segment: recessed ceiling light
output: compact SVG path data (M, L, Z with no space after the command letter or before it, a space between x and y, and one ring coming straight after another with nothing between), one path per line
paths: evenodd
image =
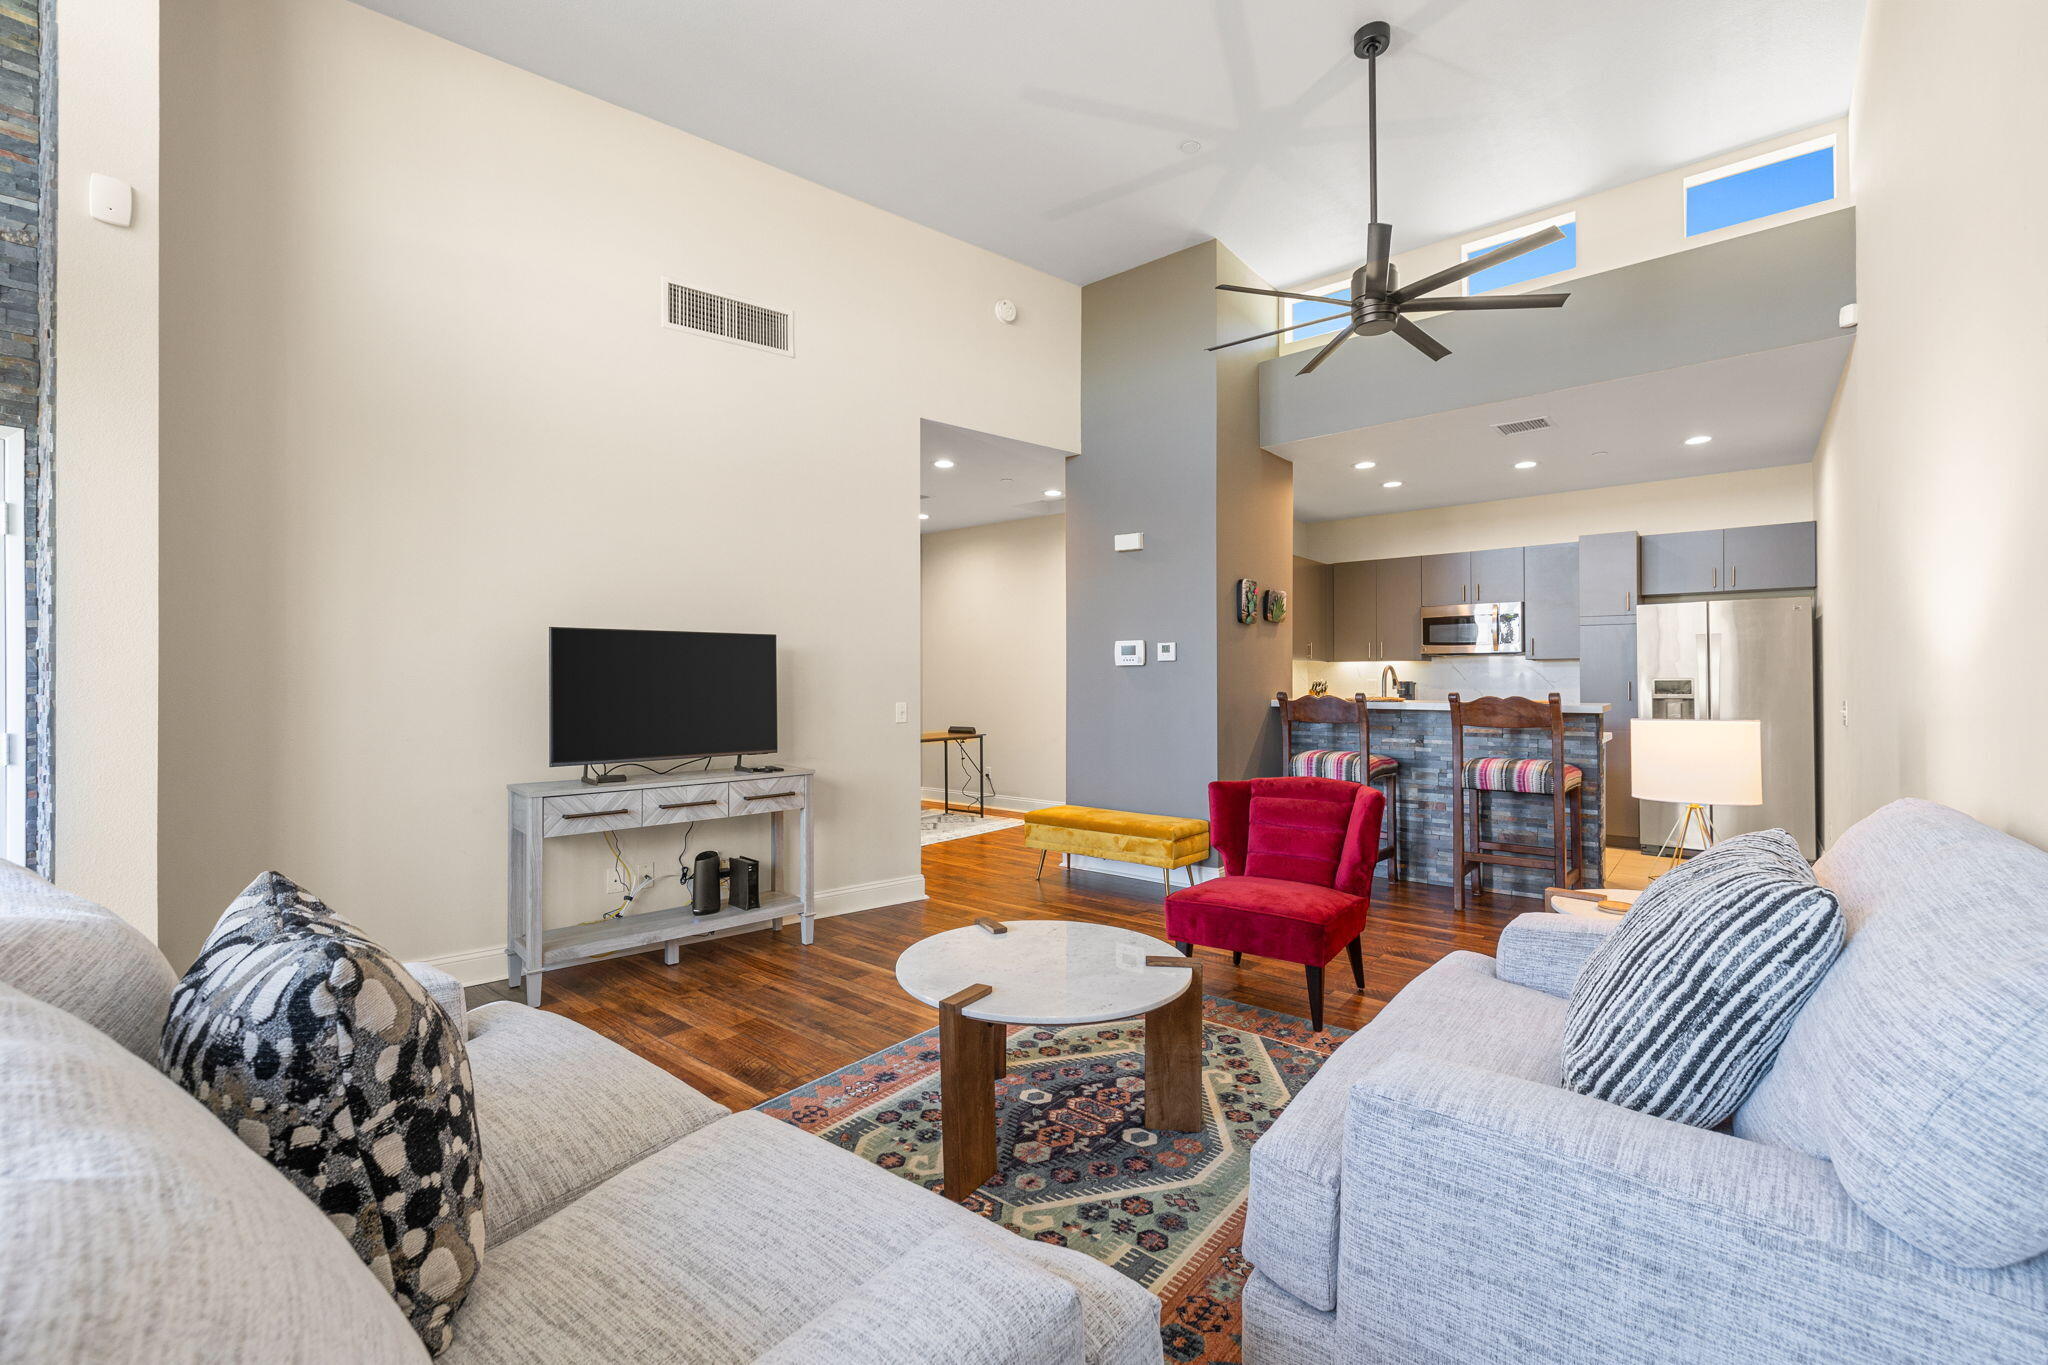
M1390 480L1383 482L1382 487L1388 489L1398 488L1402 486L1402 481L1398 480Z
M1199 139L1188 138L1179 144L1179 149L1183 154L1193 155L1203 151L1204 145Z
M933 467L940 469L949 469L954 467L955 463L951 458L940 458L933 461Z
M1376 467L1376 461L1364 460L1355 463L1352 467L1356 470L1369 470Z
M1713 440L1712 435L1700 434L1686 438L1684 444L1688 446L1699 446L1709 443Z
M1049 499L1056 499L1064 497L1063 490L1054 488L1050 488L1043 491L1043 496Z
M1531 469L1537 467L1538 462L1534 460L1522 460L1514 463L1514 468L1520 470Z
M918 519L922 520L926 520L930 519L930 513L919 512Z

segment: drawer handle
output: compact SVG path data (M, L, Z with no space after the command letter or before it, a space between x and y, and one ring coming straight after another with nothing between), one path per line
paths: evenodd
M743 799L751 800L777 799L797 796L797 792L792 790L776 793L754 794L743 794Z
M627 815L631 813L626 807L612 810L590 812L570 813L565 814L562 818L566 820L578 820L600 818L614 816Z
M664 811L693 808L716 805L719 803L716 798L689 802L660 804L657 808Z

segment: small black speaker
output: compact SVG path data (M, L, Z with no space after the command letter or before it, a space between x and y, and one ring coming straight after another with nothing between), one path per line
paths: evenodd
M719 854L708 850L697 855L693 865L693 914L702 916L717 913L721 907L720 878L721 874Z
M760 909L759 861L743 855L734 855L730 861L729 869L728 902L730 907L737 910Z

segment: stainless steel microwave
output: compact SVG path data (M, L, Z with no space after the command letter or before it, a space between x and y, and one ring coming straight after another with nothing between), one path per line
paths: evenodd
M1421 617L1421 647L1423 656L1467 654L1517 654L1524 653L1523 603L1516 601L1422 607Z

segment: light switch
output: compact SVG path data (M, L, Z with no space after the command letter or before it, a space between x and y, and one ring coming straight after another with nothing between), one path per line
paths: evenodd
M118 227L131 226L133 214L133 190L128 184L113 177L95 173L90 176L88 191L88 205L90 216L96 220Z
M1155 660L1161 662L1171 662L1176 660L1177 654L1177 646L1175 642L1158 642L1155 647Z
M894 713L895 722L900 724L908 722L908 707L907 702L899 702L895 704Z

